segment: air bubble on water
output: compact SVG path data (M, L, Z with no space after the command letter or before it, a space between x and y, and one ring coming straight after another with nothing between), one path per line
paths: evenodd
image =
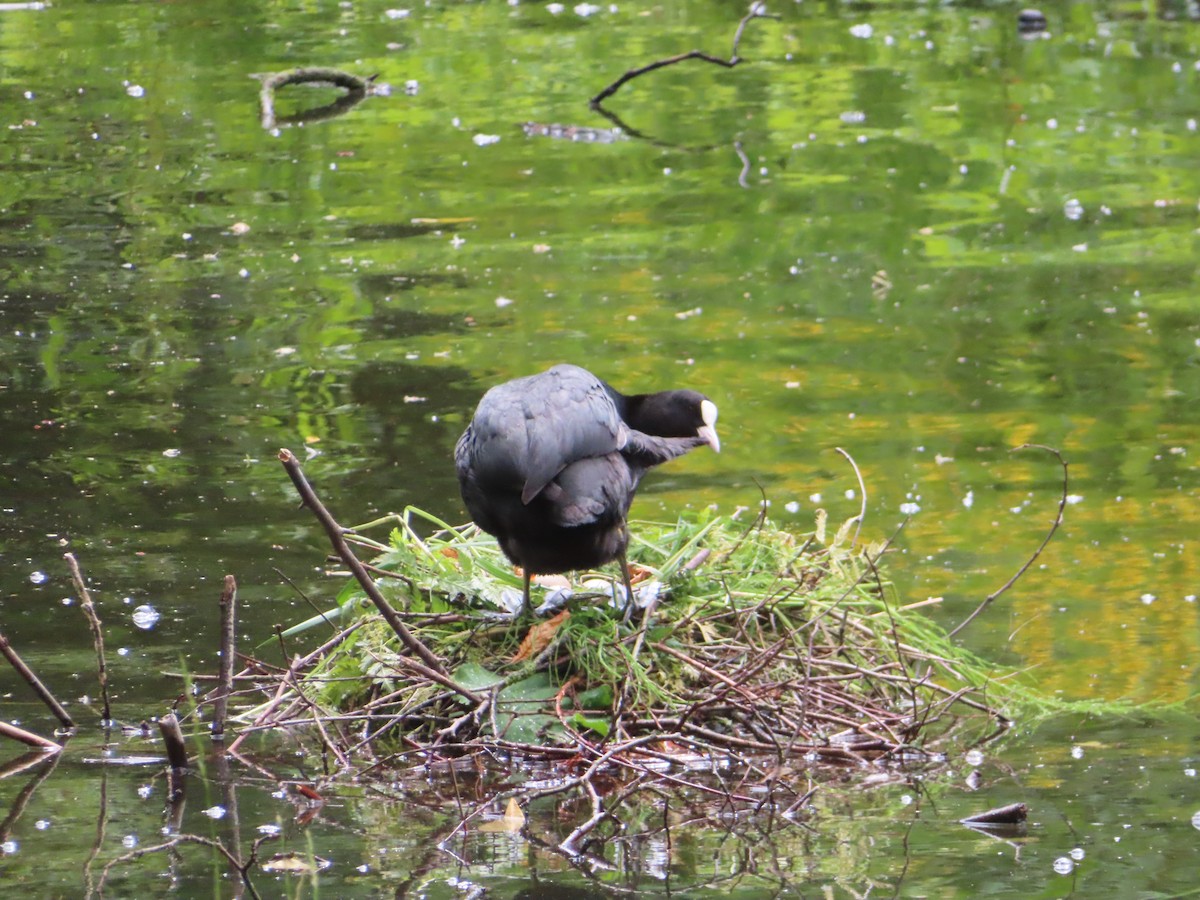
M971 508L973 506L974 498L974 494L973 490L968 490L966 494L962 499L962 505L967 508Z
M488 146L498 143L501 139L500 135L477 133L472 138L474 144L481 147Z
M899 510L906 515L914 515L919 512L921 509L920 505L914 502L906 502L901 504L900 505Z
M1068 857L1060 857L1054 860L1053 867L1055 872L1061 875L1067 875L1074 871L1075 865L1073 860Z
M227 811L223 806L216 805L201 811L203 815L216 820L224 818Z
M142 86L134 84L130 84L126 86L126 91L127 95L133 98L142 98L145 94L145 90Z
M144 604L137 607L132 614L132 620L135 626L139 629L145 631L153 629L161 617L160 613L149 604Z
M48 580L48 576L44 573L40 571L34 571L29 576L29 581L34 584L40 584L44 583Z
M868 23L856 24L850 27L849 31L852 36L862 39L869 39L873 34L873 26Z
M793 500L786 503L784 507L786 511L792 514L798 513L800 509L800 502Z
M1079 220L1084 214L1084 208L1080 201L1074 197L1065 202L1063 209L1064 215L1069 219L1073 221Z

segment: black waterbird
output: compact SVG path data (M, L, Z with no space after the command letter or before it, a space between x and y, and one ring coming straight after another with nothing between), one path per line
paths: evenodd
M676 390L625 396L581 367L560 364L544 372L507 382L487 390L456 447L455 462L463 500L476 525L496 537L506 556L524 572L523 613L530 609L530 576L592 568L618 559L627 593L627 614L633 599L625 556L629 540L626 517L639 483L647 470L705 444L719 452L716 404L693 390Z

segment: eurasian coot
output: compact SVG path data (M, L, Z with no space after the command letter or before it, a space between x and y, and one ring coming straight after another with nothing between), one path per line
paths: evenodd
M463 500L476 525L496 537L505 554L524 571L523 611L529 612L531 576L591 568L619 559L627 591L630 585L625 559L628 537L626 517L642 475L650 468L706 444L719 451L716 404L693 390L676 390L625 397L591 373L575 365L558 365L543 373L509 381L487 391L456 447L455 462Z

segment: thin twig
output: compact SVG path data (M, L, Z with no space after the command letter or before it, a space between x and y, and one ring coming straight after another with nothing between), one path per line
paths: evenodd
M847 460L855 473L859 485L861 501L854 538L851 544L851 549L857 543L865 518L867 507L867 493L863 477L854 459L847 451L840 447L834 449Z
M656 60L647 64L627 71L593 97L589 103L592 108L599 108L603 101L615 94L622 86L633 79L652 71L692 59L696 59L726 68L732 69L744 60L738 54L738 48L745 29L749 21L759 18L779 19L778 15L772 15L765 12L765 4L757 2L752 4L746 15L740 21L734 36L730 59L725 59L714 56L699 50L693 50L663 59Z
M102 701L102 724L107 725L112 723L111 715L103 636L100 620L91 597L84 582L80 568L73 554L69 552L63 555L70 571L76 590L80 596L81 608L89 624L97 657L98 677Z
M336 521L321 502L305 478L296 457L288 449L281 449L279 458L305 503L323 525L334 548L388 624L408 649L423 660L429 677L475 704L482 702L482 698L449 677L442 663L405 625L388 602L345 541L345 530Z
M1065 509L1068 499L1069 479L1068 464L1058 449L1045 445L1028 443L1014 448L1014 452L1027 449L1040 449L1052 454L1058 459L1062 469L1062 491L1055 519L1044 539L1028 560L1019 568L1017 572L996 591L988 595L970 615L948 633L948 637L953 638L983 612L987 607L1016 583L1039 557L1063 522Z

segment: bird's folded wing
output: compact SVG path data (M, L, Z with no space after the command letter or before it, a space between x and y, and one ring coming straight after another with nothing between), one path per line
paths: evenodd
M521 427L524 442L522 467L524 476L521 498L526 505L567 467L581 460L604 456L624 446L627 431L602 383L595 379L573 379L560 379L554 390L524 398L524 415Z
M623 519L636 484L633 480L629 467L620 455L614 452L602 457L595 457L579 461L563 469L555 480L545 486L542 495L554 524L561 527L570 528L593 524L604 520L613 521Z

